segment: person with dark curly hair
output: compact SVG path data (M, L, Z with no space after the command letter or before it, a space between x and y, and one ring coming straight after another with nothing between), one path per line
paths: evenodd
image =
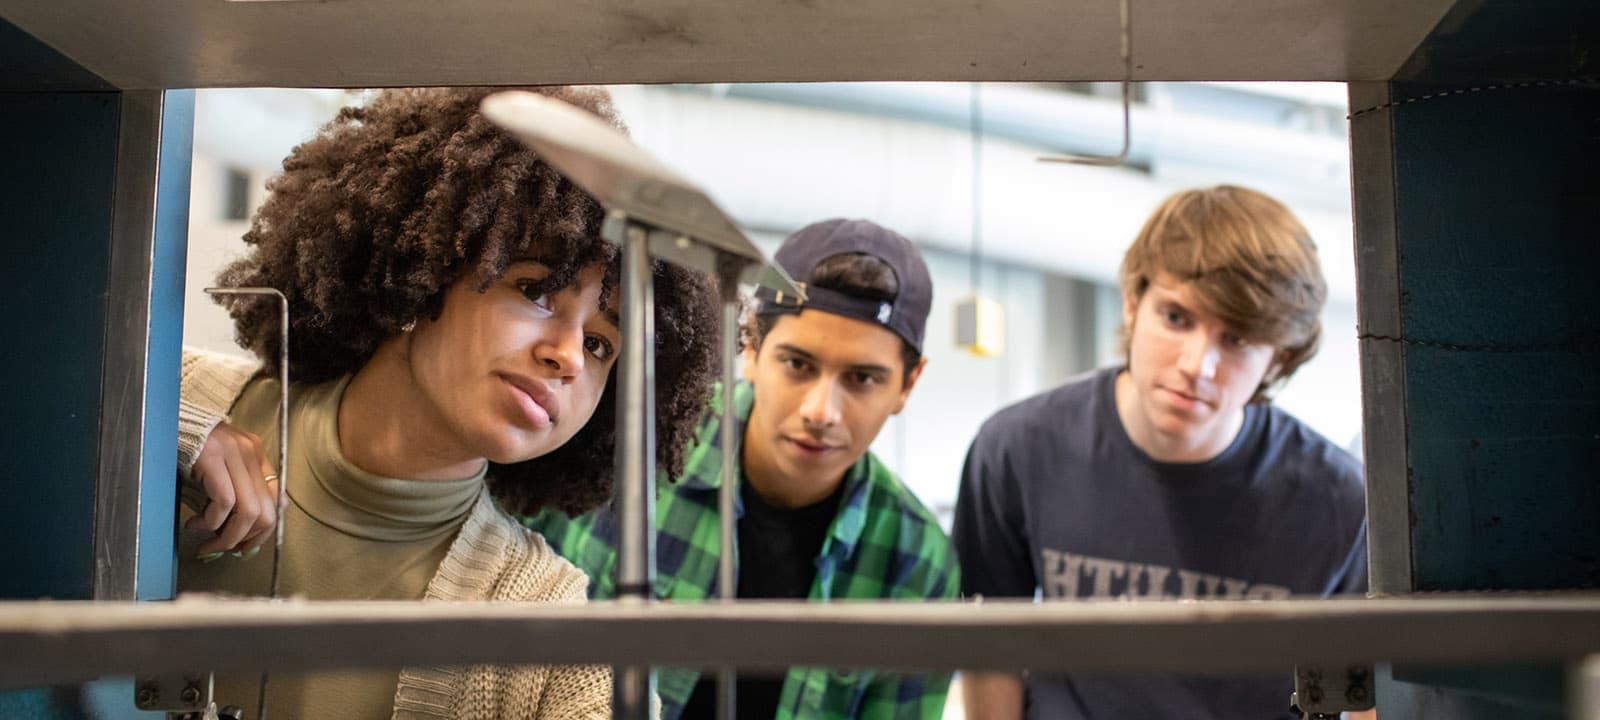
M596 201L479 114L490 88L388 90L339 113L316 137L292 150L244 239L250 252L221 273L220 285L276 287L290 304L288 498L281 563L281 593L317 599L411 599L582 602L589 578L512 517L548 508L579 514L611 498L615 436L613 366L618 350L618 249L597 237L603 211ZM274 558L257 550L275 534L279 397L277 307L267 299L224 297L240 342L260 359L261 367L191 351L183 360L179 461L189 505L181 544L180 590L266 595ZM611 689L607 668L473 667L274 675L268 704L283 717L609 718ZM654 270L658 462L669 473L678 470L715 373L716 300L707 277L659 262ZM620 126L607 93L596 88L537 88ZM218 704L255 705L256 677L218 677Z

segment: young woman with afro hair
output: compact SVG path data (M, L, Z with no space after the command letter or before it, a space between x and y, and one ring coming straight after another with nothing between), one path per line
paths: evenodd
M514 518L546 507L577 515L602 505L612 497L615 414L613 367L618 350L618 249L598 236L603 210L594 200L480 114L479 105L493 88L391 89L340 112L317 136L291 151L244 239L250 251L220 274L219 285L275 287L287 296L290 310L288 503L277 509L278 309L269 298L225 296L239 342L260 360L259 366L196 352L185 353L180 408L180 463L188 505L180 546L179 590L248 595L269 592L274 550L258 551L284 522L281 594L321 600L421 599L580 602L589 579ZM274 716L374 718L609 718L611 686L607 668L475 667L273 675L267 699ZM659 262L654 266L658 463L667 474L677 471L715 375L716 299L707 277ZM606 92L589 87L535 88L621 126ZM217 677L217 703L255 707L258 677Z

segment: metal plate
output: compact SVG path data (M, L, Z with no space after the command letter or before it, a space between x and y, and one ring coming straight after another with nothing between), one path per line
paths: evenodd
M0 682L14 686L67 682L116 674L176 672L199 665L217 672L438 664L633 664L775 668L794 664L906 669L951 668L1029 669L1054 672L1171 672L1211 675L1290 671L1296 665L1341 666L1381 662L1450 663L1565 659L1600 652L1600 597L1588 594L1534 598L1460 598L1154 603L858 603L744 602L735 604L565 605L474 603L320 603L285 601L182 599L174 603L121 604L76 602L0 603Z
M1119 51L1119 6L1115 0L881 0L751 0L632 2L605 0L585 2L474 0L331 0L314 3L240 3L215 0L170 0L155 4L117 0L0 0L0 15L121 88L278 86L285 87L368 87L414 85L865 80L999 80L1022 81L1117 80L1124 76ZM1453 4L1453 0L1133 0L1134 80L1378 80L1390 78Z

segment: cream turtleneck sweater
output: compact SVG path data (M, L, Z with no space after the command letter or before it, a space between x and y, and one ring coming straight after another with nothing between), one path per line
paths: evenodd
M289 505L283 515L285 537L280 582L282 595L322 600L410 599L582 602L588 578L497 507L486 490L483 474L447 482L420 482L375 476L351 464L340 451L336 417L348 377L313 386L290 388ZM426 718L601 718L610 714L610 679L606 668L480 667L449 669L364 670L272 675L268 701L275 717ZM185 353L182 389L180 466L187 474L206 436L220 418L223 399L232 399L230 422L261 437L269 458L277 458L277 380L252 376L245 366L214 355ZM207 534L185 535L180 541L180 590L263 596L269 592L272 546L253 558L198 561L194 549ZM217 702L254 708L259 676L218 676Z

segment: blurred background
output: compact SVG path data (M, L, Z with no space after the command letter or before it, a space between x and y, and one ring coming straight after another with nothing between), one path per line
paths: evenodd
M904 413L888 422L873 449L949 525L966 448L979 426L993 411L1089 370L1116 363L1121 304L1115 276L1122 253L1159 200L1178 189L1220 183L1247 185L1285 201L1313 233L1329 285L1322 349L1279 394L1277 402L1341 446L1357 451L1361 417L1345 86L1338 83L1148 83L1134 86L1131 155L1126 165L1112 168L1040 163L1038 156L1062 153L1115 153L1122 140L1120 86L1115 83L1029 84L911 83L614 86L611 92L636 141L706 189L767 250L805 224L832 217L865 218L895 229L920 244L932 272L936 291L926 339L927 368ZM185 316L185 344L238 353L228 316L200 291L244 248L239 239L285 154L361 94L347 91L243 89L198 91ZM975 293L1002 304L1005 348L996 356L976 357L955 344L955 307Z

